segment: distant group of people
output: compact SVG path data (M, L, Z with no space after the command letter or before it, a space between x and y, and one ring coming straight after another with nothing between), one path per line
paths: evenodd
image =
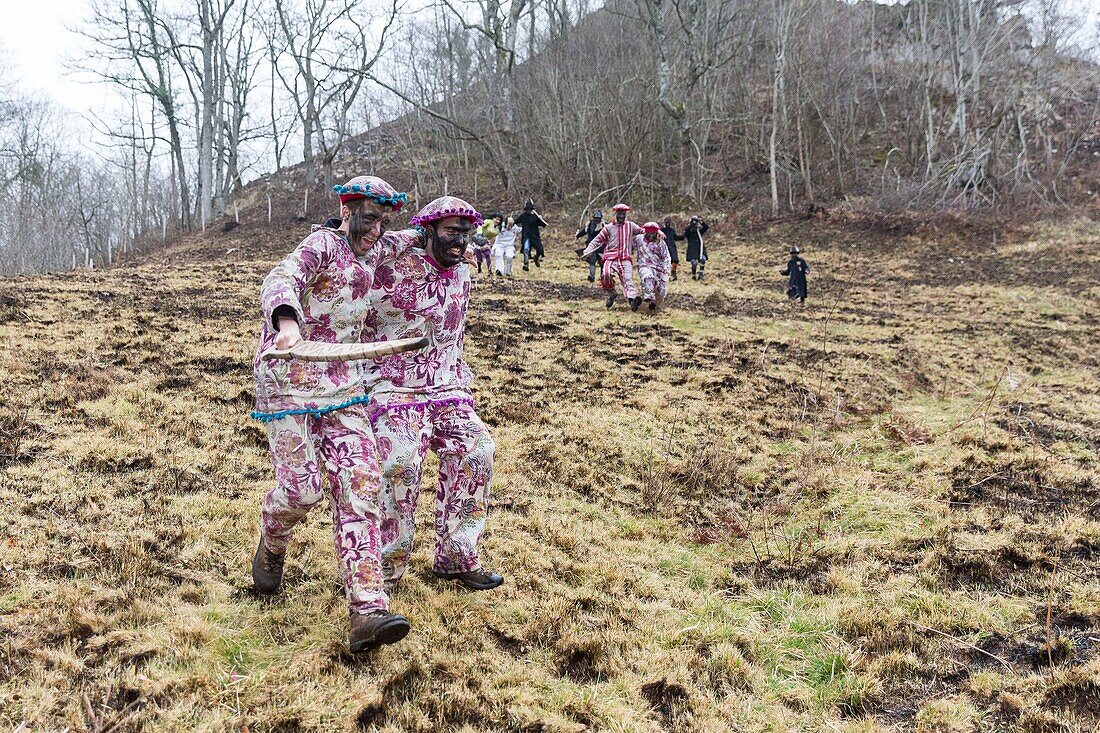
M677 280L680 257L677 242L686 242L685 260L690 264L692 280L704 280L708 254L704 237L710 226L702 216L693 215L682 232L676 230L671 216L666 216L660 225L653 220L641 225L628 221L629 204L620 203L613 206L614 220L606 223L599 209L594 210L589 221L575 232L575 239L584 239L584 246L576 251L588 266L588 281L593 282L599 277L602 288L607 291L606 307L612 308L620 291L632 310L636 311L645 302L651 312L657 310L666 296L669 282ZM540 230L549 224L536 210L533 199L527 198L521 215L514 217L495 213L473 235L474 262L480 274L485 267L491 275L510 278L517 245L523 257L523 270L528 272L531 262L538 268L545 254ZM782 274L788 276L788 297L805 303L809 265L801 258L799 247L791 248L791 259Z
M658 308L666 295L671 271L671 255L658 225L654 221L641 225L628 220L630 205L619 203L612 207L615 219L611 223L601 226L578 254L590 267L589 279L593 281L595 264L599 261L601 268L600 286L607 292L606 308L612 308L617 297L616 281L631 310L636 312L644 300L651 312ZM638 258L638 275L642 285L641 294L635 282L634 257ZM578 238L594 228L592 221L583 233L579 232Z
M678 276L679 255L676 241L686 241L688 246L685 259L691 264L693 280L702 280L708 256L703 236L710 227L702 217L693 215L683 233L677 233L671 218L666 216L662 225L658 229L669 253L670 261L670 280L676 280ZM586 238L586 247L604 227L601 211L597 209L593 213L589 223L576 231L575 238ZM589 282L595 281L597 266L601 263L602 249L598 249L586 257L589 267ZM656 223L649 221L649 226Z
M585 238L585 246L577 250L580 257L588 263L588 281L594 282L599 269L601 286L609 292L605 305L610 309L616 300L615 283L616 279L632 310L637 310L641 303L647 302L651 311L658 309L666 294L669 281L677 279L679 256L676 241L687 242L686 260L690 263L692 280L703 280L708 256L703 236L710 227L701 216L693 215L682 233L677 232L670 217L666 216L662 226L651 220L640 227L627 219L628 205L621 203L614 206L614 222L605 225L600 210L595 210L589 222L577 230L575 238ZM807 278L810 269L797 245L790 248L790 259L781 274L789 277L787 293L789 299L805 303L808 291ZM633 273L635 260L641 287L640 295L634 283Z
M512 276L512 263L516 255L516 246L518 242L523 259L522 269L528 272L531 263L540 268L545 253L540 230L549 225L536 210L532 200L528 198L524 205L523 213L516 217L495 213L477 229L473 236L473 249L478 273L482 273L482 264L488 269L490 275L508 277Z
M662 226L651 220L642 226L628 220L630 205L619 203L612 207L614 222L604 224L601 211L595 210L587 225L577 230L575 238L585 238L585 246L578 250L579 257L588 263L588 280L594 282L599 267L601 287L608 292L606 307L611 308L617 299L616 282L631 310L635 311L645 302L651 312L658 309L666 296L670 280L676 280L679 261L677 241L687 241L686 258L691 265L692 280L702 280L708 254L703 237L710 226L700 216L693 216L683 233L678 233L673 226L671 217L666 217ZM634 281L635 263L641 292Z

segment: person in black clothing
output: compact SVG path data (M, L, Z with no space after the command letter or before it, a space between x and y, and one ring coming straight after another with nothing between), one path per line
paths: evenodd
M602 213L598 209L593 212L592 217L587 226L579 229L575 235L576 238L586 237L585 248L594 239L601 229L603 225L602 218ZM601 256L604 249L605 248L601 247L586 258L588 265L588 282L594 282L596 274L596 270L601 261Z
M529 259L533 258L536 267L541 267L540 262L544 254L541 238L540 228L548 225L546 221L538 214L531 199L527 199L524 206L524 213L515 219L515 223L521 226L521 234L524 272L529 270Z
M685 236L681 234L677 234L673 226L671 217L664 218L664 225L661 230L665 237L665 242L668 248L671 260L671 267L670 280L677 280L677 269L679 260L678 255L678 250L675 242L684 240Z
M797 298L803 305L807 296L807 275L810 270L808 263L800 256L800 248L793 245L790 250L790 258L785 269L780 274L789 276L787 295L792 301Z
M693 280L702 280L707 257L707 250L701 236L709 230L708 224L699 216L693 216L682 237L687 241L687 250L686 257L691 265Z

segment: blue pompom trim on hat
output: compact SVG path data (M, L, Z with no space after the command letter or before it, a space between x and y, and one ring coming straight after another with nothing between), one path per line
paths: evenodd
M408 196L405 192L395 193L391 196L387 196L380 193L371 193L371 184L367 184L363 185L359 184L345 185L338 184L333 186L333 191L339 195L344 195L357 193L361 193L365 195L364 197L371 200L380 205L389 206L399 211L408 201Z

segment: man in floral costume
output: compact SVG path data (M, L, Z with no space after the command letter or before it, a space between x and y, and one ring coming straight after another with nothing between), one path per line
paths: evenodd
M332 505L335 548L349 607L351 652L358 652L400 640L410 631L406 617L389 612L381 564L378 497L380 476L362 381L362 362L314 362L264 359L263 354L272 348L287 349L302 339L328 343L359 343L374 271L383 259L390 259L421 240L416 230L388 233L384 229L408 199L380 178L361 176L340 187L341 217L336 228L318 227L262 281L261 299L264 321L254 365L257 405L252 415L266 424L277 484L264 498L260 540L253 561L253 578L257 592L276 593L282 581L284 557L294 528L324 497L327 482Z
M603 228L590 242L580 257L584 259L603 246L601 287L608 292L606 307L611 308L616 300L615 280L617 277L624 296L630 304L631 310L636 311L640 305L642 299L637 293L634 277L631 253L634 237L643 233L642 227L626 218L631 208L623 202L612 207L615 214L612 224Z
M634 241L634 250L642 292L643 301L647 303L651 313L662 303L667 292L671 266L671 255L660 227L654 220L643 224L644 234L635 236Z
M432 573L476 590L494 589L504 581L501 575L482 568L476 547L485 523L495 446L488 430L475 412L470 388L473 375L463 359L464 328L471 287L469 266L463 259L473 228L482 223L482 217L466 201L446 195L428 204L410 221L425 231L425 249L410 249L377 269L370 297L372 308L361 336L364 341L389 341L421 333L431 341L423 351L398 354L366 364L366 385L371 394L371 418L382 466L381 525L383 568L387 582L394 586L404 575L413 546L414 518L426 452L430 447L440 458L439 481L436 493L435 548Z

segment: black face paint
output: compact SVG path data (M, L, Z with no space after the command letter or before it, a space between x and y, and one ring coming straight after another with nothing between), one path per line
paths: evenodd
M463 261L465 252L470 240L472 226L470 222L464 219L460 219L458 224L449 226L441 232L436 226L430 226L426 228L430 242L432 256L440 266L446 269L453 267Z
M626 211L621 211L616 213L615 217L617 223L621 223L625 222L626 218Z
M389 210L375 205L369 205L365 202L357 202L358 204L349 216L348 239L354 253L358 256L364 256L388 228L390 217ZM375 228L376 223L378 228L376 233Z

